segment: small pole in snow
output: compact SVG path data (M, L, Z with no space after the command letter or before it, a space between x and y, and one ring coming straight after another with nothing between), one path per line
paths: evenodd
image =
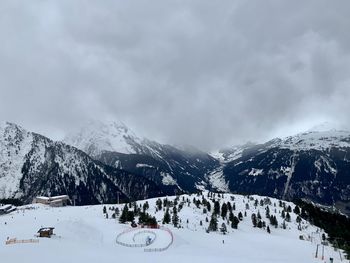
M117 195L117 203L119 206L119 194L120 194L118 190Z
M73 206L77 205L76 204L77 195L75 193L73 196Z
M322 247L322 258L321 258L323 261L324 257L324 244Z
M319 257L318 256L318 246L320 245L317 244L315 258Z

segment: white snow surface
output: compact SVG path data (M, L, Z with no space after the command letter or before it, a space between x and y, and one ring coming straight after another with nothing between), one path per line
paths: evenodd
M263 174L263 169L260 169L252 168L248 175L254 176L258 176Z
M218 191L226 192L230 192L228 184L225 179L223 173L223 166L221 165L216 169L208 174L207 177L210 184L212 188L217 190Z
M116 220L111 218L112 211L108 209L118 205L107 205L108 220L102 212L103 205L75 207L53 208L42 205L29 205L21 207L11 214L0 216L0 251L1 259L8 263L23 262L36 263L43 259L51 263L72 262L165 262L169 263L188 262L240 262L245 263L260 262L264 263L277 262L305 263L322 262L320 248L318 258L315 258L316 247L323 231L302 220L302 230L297 230L296 215L291 213L291 222L287 224L287 229L271 227L271 234L267 233L265 229L253 228L250 215L259 211L266 222L264 206L254 207L254 201L245 196L225 194L223 198L215 198L221 202L230 201L236 205L235 216L239 211L248 213L239 224L237 230L228 226L228 232L225 236L217 232L205 233L208 224L204 218L210 218L211 213L203 214L203 206L197 208L192 202L193 197L202 201L202 196L180 196L179 201L186 200L183 209L178 213L181 220L182 228L175 228L171 225L164 225L172 231L174 238L173 244L166 250L162 252L144 252L143 248L133 248L116 245L116 236L131 227L126 224L121 224ZM42 227L55 227L54 231L56 235L51 238L40 238L38 243L17 244L5 245L6 238L28 239L35 238L37 230ZM153 249L163 247L169 242L169 235L159 230L155 230L157 237L152 245ZM340 255L331 246L324 246L324 262L333 256L335 262L340 262ZM155 216L160 223L165 211L156 211L155 206L156 198L147 200L150 207L147 212ZM271 198L272 203L269 207L271 214L275 214L279 223L283 222L280 215L282 209L278 204L278 200ZM301 235L305 237L306 241L298 240ZM253 199L261 199L264 197L252 196ZM247 203L251 206L247 211L245 208ZM219 218L219 226L225 221ZM146 201L139 201L137 205L141 205ZM125 242L132 237L126 236ZM191 201L189 207L186 198ZM169 201L176 197L168 197ZM285 203L293 208L293 204ZM124 205L120 204L120 211ZM205 192L204 197L208 199Z
M162 183L165 185L177 185L177 182L170 174L161 172L162 178L163 176L162 181Z

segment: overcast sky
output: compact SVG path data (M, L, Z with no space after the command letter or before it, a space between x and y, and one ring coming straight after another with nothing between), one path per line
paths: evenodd
M19 123L28 129L40 132L55 139L60 139L69 130L90 119L116 118L123 121L134 129L136 133L164 142L191 144L204 149L212 149L251 140L259 141L300 131L323 121L329 121L347 125L350 121L350 1L308 0L293 1L269 0L172 1L160 0L134 1L130 0L76 1L72 0L44 1L30 1L2 0L0 6L0 119Z

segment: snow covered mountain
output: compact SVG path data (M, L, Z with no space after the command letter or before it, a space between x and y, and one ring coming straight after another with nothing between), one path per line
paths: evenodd
M83 127L77 132L68 136L65 140L66 143L74 146L89 154L95 159L100 161L110 166L129 171L151 180L166 192L172 194L182 191L191 192L196 191L198 188L211 187L206 175L219 166L219 161L208 154L190 147L180 149L170 145L164 145L148 139L138 137L127 127L122 123L111 122L103 123L98 121L94 121Z
M31 202L36 195L45 195L68 194L77 196L77 204L97 203L111 201L116 201L118 191L122 199L130 198L135 199L145 198L165 194L151 181L128 172L104 165L94 160L83 152L73 147L60 142L55 142L43 136L25 130L19 126L11 123L2 123L0 126L0 199L5 198L16 198L26 203Z
M75 133L71 133L65 137L64 142L80 149L89 155L95 157L99 155L104 151L117 152L127 154L139 154L143 153L143 148L147 146L122 122L110 122L106 123L96 120L87 122L80 130Z
M222 162L222 169L223 179L227 184L230 191L242 193L252 193L277 197L291 200L295 198L306 198L322 204L331 205L335 205L342 209L344 212L349 213L350 191L350 132L346 131L328 130L322 131L311 131L299 134L282 139L275 139L263 144L256 144L246 145L228 150L224 150L219 152Z

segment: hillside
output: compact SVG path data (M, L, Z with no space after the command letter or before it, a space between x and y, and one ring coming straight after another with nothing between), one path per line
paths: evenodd
M324 261L333 256L335 262L339 262L343 255L328 245L320 246L315 259L316 248L321 242L323 231L313 226L305 220L296 223L297 215L292 211L298 211L292 203L280 201L276 199L257 196L246 196L226 194L222 195L206 193L202 195L183 195L178 197L170 196L165 199L173 220L173 207L176 202L179 227L174 227L172 223L163 225L167 228L152 230L147 230L146 234L139 229L130 229L129 223L123 224L119 223L124 205L101 205L77 207L52 208L39 205L29 205L20 207L18 211L4 216L0 216L0 239L4 241L8 238L27 239L32 238L40 227L54 227L56 235L51 238L40 238L39 243L7 245L0 243L0 254L11 262L37 262L38 255L48 259L52 262L93 262L100 261L107 262L115 260L126 262L149 261L162 262L186 262L194 260L202 262L261 262L320 262L323 253ZM162 225L165 213L164 204L165 198L162 198L162 210L157 208L160 203L157 198L132 203L130 210L143 210ZM215 207L214 200L218 202L220 207L220 216L217 216L219 228L224 222L227 226L227 234L221 234L220 230L207 232L210 219ZM229 211L223 221L221 215L223 202L230 202L234 217L239 217L239 211L243 216L236 229L231 227L229 222ZM144 252L144 247L125 247L116 243L117 235L119 242L132 244L143 243L145 238L152 239L149 249L158 249L169 246L164 252ZM267 227L253 227L252 215L259 212ZM270 211L270 215L278 220L277 229L266 217L266 206ZM284 209L290 216L290 222L284 222L282 215ZM204 214L203 208L208 209L208 202L212 208ZM113 217L116 207L119 212L119 216ZM173 243L171 237L166 229L173 233ZM271 234L265 229L269 226ZM134 220L139 222L139 215ZM300 235L306 240L299 240Z

